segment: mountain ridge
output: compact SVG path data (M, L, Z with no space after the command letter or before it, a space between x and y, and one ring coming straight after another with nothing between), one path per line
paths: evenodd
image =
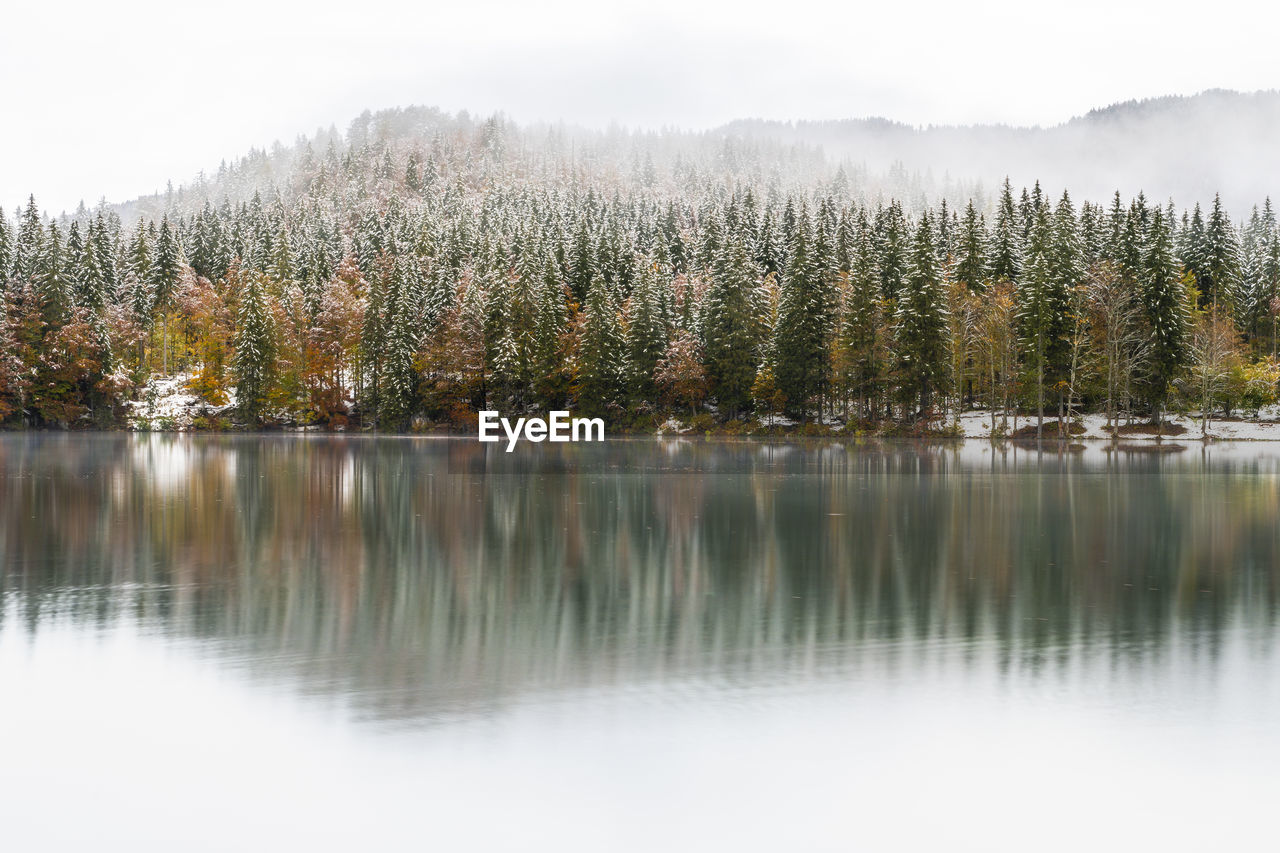
M485 117L416 105L363 111L340 133L334 125L297 138L292 146L255 147L211 178L203 173L174 192L139 196L110 206L126 218L156 215L175 204L190 211L204 201L240 200L288 182L297 164L334 143L345 150L372 141L398 151L426 151L436 135L495 132L524 149L561 159L561 172L596 169L607 159L615 172L647 159L670 176L689 163L730 178L767 175L814 189L853 174L856 193L864 200L894 197L915 208L945 199L956 205L974 199L980 208L989 209L994 190L1007 176L1016 187L1040 183L1050 191L1068 190L1079 200L1108 201L1116 191L1129 198L1142 191L1148 198L1175 200L1179 205L1207 204L1218 194L1237 218L1265 198L1280 196L1280 160L1273 153L1280 141L1280 89L1249 92L1214 89L1191 95L1169 95L1115 102L1047 127L992 124L914 126L883 117L818 120L737 119L710 130L591 128L560 122L515 122L501 112ZM751 162L726 164L726 152ZM222 173L237 175L229 186Z

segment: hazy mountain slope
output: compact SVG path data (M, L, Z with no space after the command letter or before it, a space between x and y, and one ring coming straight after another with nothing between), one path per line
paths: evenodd
M1211 91L1188 97L1167 97L1117 104L1049 128L1019 128L995 125L916 128L882 119L784 123L753 120L733 122L720 130L724 135L822 146L829 157L864 164L873 173L900 161L907 170L981 181L990 189L1007 174L1017 187L1039 179L1049 189L1067 187L1078 197L1103 200L1118 189L1127 197L1142 190L1152 199L1175 198L1180 204L1204 201L1220 191L1227 206L1239 216L1264 196L1280 197L1280 91L1245 93Z
M191 214L206 202L246 201L256 192L306 193L314 164L332 147L343 153L389 151L398 159L415 150L425 157L462 140L472 140L472 154L440 165L451 180L592 184L607 192L629 185L677 187L694 180L749 184L781 191L823 188L866 204L894 196L915 212L944 198L957 205L972 197L986 209L1006 175L1017 188L1039 181L1052 196L1068 188L1077 201L1107 202L1117 189L1127 199L1141 191L1151 200L1173 199L1181 206L1210 202L1217 191L1237 219L1267 196L1280 197L1280 92L1239 93L1213 90L1190 97L1175 96L1117 104L1048 128L1022 128L996 125L913 127L884 119L784 122L744 119L707 132L599 130L552 124L519 125L500 115L486 118L416 106L362 113L342 132L332 128L268 150L258 150L162 195L141 197L114 207L126 222L171 211Z

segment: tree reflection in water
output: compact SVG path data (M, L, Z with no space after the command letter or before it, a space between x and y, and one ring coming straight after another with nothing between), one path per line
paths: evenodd
M0 436L0 540L3 629L68 621L91 629L133 619L149 632L198 640L261 677L290 682L319 701L339 696L373 719L410 721L482 710L527 692L643 682L847 677L867 668L900 672L945 666L1040 677L1087 667L1099 678L1145 669L1174 654L1210 668L1227 628L1245 625L1259 654L1272 654L1280 553L1280 451L1261 446L1156 452L1093 447L1082 453L963 444L618 440L599 445L521 445L514 454L468 439L254 436L23 435Z

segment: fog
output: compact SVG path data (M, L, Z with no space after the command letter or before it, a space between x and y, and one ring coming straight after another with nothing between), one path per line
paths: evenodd
M31 192L54 213L104 196L117 203L217 169L220 162L329 123L342 124L361 111L417 103L481 115L501 111L522 123L562 120L595 129L678 127L702 131L739 119L840 120L882 116L909 126L987 124L1052 127L1114 102L1223 87L1249 92L1276 87L1271 28L1257 24L1256 4L1240 0L1119 4L1082 0L1065 11L1008 0L831 6L809 0L787 4L653 1L598 4L577 0L524 4L501 0L411 6L388 0L370 0L355 7L329 0L267 4L229 0L214 7L135 0L106 4L69 0L53 5L25 4L8 9L0 33L0 71L6 82L6 132L0 135L0 202L9 212ZM955 133L893 134L882 144L855 137L843 144L868 161L885 159L877 146L900 145L911 168L1014 175L1019 182L1033 178L1018 137L986 148L990 133L974 136L978 155L949 149ZM1167 174L1236 192L1267 181L1232 145L1260 147L1275 138L1223 139L1210 127L1172 128L1168 169L1151 171L1153 184ZM1076 150L1069 133L1056 133L1044 147L1066 151L1096 171L1097 185L1107 188L1150 154ZM1193 163L1178 153L1206 135L1213 146ZM1147 187L1148 195L1165 195L1164 185Z
M1168 97L1113 105L1057 126L1028 128L995 125L914 127L883 121L807 122L791 123L739 121L724 128L728 135L821 145L828 158L862 164L873 172L888 170L897 162L909 173L920 173L919 185L939 190L954 181L975 182L979 196L983 187L992 192L1007 175L1016 188L1040 180L1047 190L1069 189L1076 200L1106 201L1117 189L1127 199L1142 191L1153 201L1175 200L1180 206L1207 202L1220 192L1227 207L1240 217L1265 197L1280 198L1280 93L1274 91L1243 94L1218 90L1191 97Z

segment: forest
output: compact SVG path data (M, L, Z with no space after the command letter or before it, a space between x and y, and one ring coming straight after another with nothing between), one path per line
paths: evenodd
M1275 402L1280 374L1280 233L1270 198L1235 219L1219 198L1155 201L1143 196L1074 201L1068 188L942 185L898 169L881 176L807 146L664 133L575 135L555 127L520 128L505 120L413 108L362 114L343 135L332 129L223 165L217 174L154 197L51 216L32 199L0 221L0 428L112 428L126 426L128 407L154 393L156 377L178 377L205 406L196 429L304 426L389 431L474 429L479 409L517 413L562 409L605 418L615 430L652 431L673 417L707 430L946 434L964 411L986 410L996 433L1007 432L1020 415L1043 437L1065 435L1080 412L1104 412L1109 425L1136 418L1158 424L1168 412L1254 412Z

